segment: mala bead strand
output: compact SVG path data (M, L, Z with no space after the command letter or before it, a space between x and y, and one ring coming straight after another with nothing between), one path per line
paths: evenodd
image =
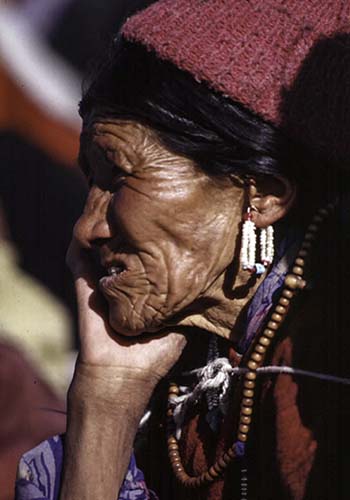
M178 442L174 434L174 427L172 417L176 399L180 392L178 387L174 382L169 385L167 417L168 421L168 453L171 464L176 477L185 487L196 488L217 480L224 472L233 459L244 455L244 446L247 441L253 414L255 390L257 375L257 369L262 366L269 347L286 316L288 312L291 301L298 291L306 287L306 282L303 278L305 263L319 227L334 209L334 204L329 204L326 209L320 209L313 218L311 223L308 227L302 244L292 267L292 272L285 277L283 289L278 302L273 311L266 326L256 341L248 360L247 365L248 370L245 374L243 379L240 411L238 427L235 442L208 470L197 476L190 476L185 471L180 456Z

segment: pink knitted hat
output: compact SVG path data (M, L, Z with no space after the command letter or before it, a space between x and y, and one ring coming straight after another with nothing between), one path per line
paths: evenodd
M299 96L303 93L298 82L310 78L302 73L304 63L318 44L337 33L350 33L350 0L160 0L127 20L122 32L126 39L139 42L157 53L159 57L171 61L178 67L189 72L199 81L205 81L213 88L243 104L265 119L277 125L290 118L284 115L293 113L299 127L304 110L291 101L287 112L283 110L285 97L296 85ZM315 92L322 93L317 87L320 79L328 78L322 72L338 71L333 59L334 50L326 48L328 69L324 67L320 74L315 73L315 64L310 66L313 70ZM340 56L339 63L345 72L349 65L349 42L346 53ZM309 123L304 122L305 127L310 129L309 134L315 134L313 128L317 119L314 108L309 110L314 119ZM323 142L323 135L328 134L326 124L323 131L318 131L314 140Z

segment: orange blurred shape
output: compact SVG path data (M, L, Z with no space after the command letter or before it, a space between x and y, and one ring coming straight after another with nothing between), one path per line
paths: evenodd
M12 78L0 62L0 131L12 131L17 133L42 150L56 161L68 166L75 166L78 153L79 143L79 132L65 123L51 116L39 107Z

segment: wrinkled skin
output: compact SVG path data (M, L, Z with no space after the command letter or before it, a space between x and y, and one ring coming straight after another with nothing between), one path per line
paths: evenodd
M211 179L189 160L169 152L159 141L153 132L140 124L103 118L94 113L85 122L81 148L81 163L89 178L91 187L84 212L76 225L74 233L76 239L83 248L97 249L104 276L112 265L125 272L100 280L100 288L109 305L109 322L113 329L120 334L131 336L146 332L154 332L170 325L188 325L201 327L227 337L231 334L235 307L241 309L240 299L234 300L227 295L237 283L232 283L237 253L236 249L244 201L244 188L237 179ZM228 290L226 290L228 272L231 277Z
M84 212L76 225L67 258L76 285L81 348L68 400L68 424L65 459L60 500L115 498L125 475L139 421L157 384L177 362L193 331L174 326L190 325L233 339L239 336L239 315L254 293L259 282L239 269L240 227L243 213L248 203L255 205L254 221L258 227L264 227L284 216L294 197L292 187L284 182L272 180L262 189L253 178L249 188L235 179L212 180L187 159L174 155L161 145L152 131L138 124L102 118L96 110L85 119L81 153L82 167L87 171L91 187ZM91 256L97 254L105 276L111 265L118 269L115 274L100 281L99 294L96 279L96 266ZM109 323L105 314L106 300L109 312ZM134 336L146 331L153 335Z

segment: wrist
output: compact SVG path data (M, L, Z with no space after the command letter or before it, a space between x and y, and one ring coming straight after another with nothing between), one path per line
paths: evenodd
M122 413L128 413L128 419L132 418L137 419L141 418L143 412L158 382L157 378L137 368L92 365L78 361L76 367L72 383L68 393L68 405L69 413L74 412L75 416L93 414L94 412L98 413L100 419L103 417L118 420Z

